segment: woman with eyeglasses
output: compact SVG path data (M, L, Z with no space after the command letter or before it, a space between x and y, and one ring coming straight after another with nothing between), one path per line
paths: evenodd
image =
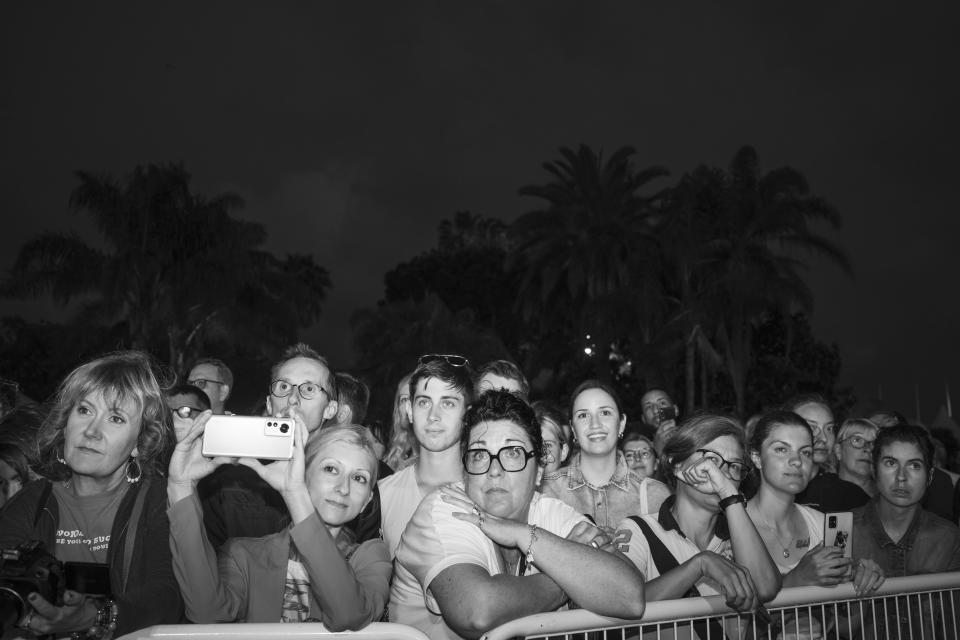
M537 401L531 405L535 412L538 421L541 426L541 433L544 449L544 459L543 472L544 476L554 473L560 468L569 456L570 450L565 431L563 427L564 423L562 412L551 403L544 401Z
M639 429L628 426L622 439L622 451L626 462L630 470L642 477L653 477L659 467L659 463L653 439L642 433Z
M187 434L178 442L170 462L167 487L173 567L183 595L187 618L196 623L239 622L322 622L330 631L356 630L381 617L385 607L392 567L384 542L378 538L358 544L345 524L356 517L371 499L379 462L366 429L356 425L329 427L316 434L307 445L308 429L299 408L289 409L295 423L293 458L264 465L252 458L239 458L239 463L251 469L281 495L290 516L281 531L261 537L230 538L217 554L203 526L203 513L197 492L197 483L221 465L234 459L222 457L209 458L202 455L202 435L211 412L205 412L193 420Z
M853 561L844 557L842 548L824 542L824 512L795 503L795 498L806 486L814 472L812 431L805 420L793 412L775 411L764 415L757 423L750 440L749 451L759 483L756 493L749 501L747 511L757 528L769 553L784 576L783 586L787 587L813 585L830 586L852 579L858 593L863 594L875 589L884 581L882 572L872 560Z
M538 493L535 488L543 463L543 446L540 428L533 409L513 393L494 389L478 398L466 413L461 441L465 474L463 482L443 487L423 499L403 534L397 553L396 573L390 594L390 621L414 626L433 639L474 637L517 617L558 609L570 601L599 614L633 619L642 616L644 605L643 575L623 559L613 555L611 546L601 550L600 530L568 505Z
M661 481L639 475L630 469L617 446L626 426L626 416L621 410L621 403L615 391L608 385L596 380L587 380L578 386L571 396L570 413L574 436L581 450L571 456L567 466L543 478L543 494L561 500L583 514L590 516L601 529L612 535L619 523L627 516L655 512L670 494L669 490Z
M780 575L746 510L746 499L738 490L747 470L742 426L731 417L703 412L686 419L666 441L662 454L662 474L676 492L662 504L658 513L627 518L620 524L616 541L618 547L647 577L646 593L649 601L722 594L730 607L738 611L753 611L776 595L780 587ZM724 636L718 623L705 623L702 629L695 627L700 638Z

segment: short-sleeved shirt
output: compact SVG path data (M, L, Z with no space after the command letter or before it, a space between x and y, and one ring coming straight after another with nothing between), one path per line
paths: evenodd
M411 465L378 482L378 487L381 499L381 535L387 546L391 558L395 557L403 532L424 496L416 479L415 465Z
M455 639L460 637L445 624L437 603L429 588L432 581L446 568L460 564L473 564L481 567L491 575L507 573L495 544L477 526L454 518L452 514L462 509L441 500L439 490L428 495L420 504L404 531L396 556L395 573L391 589L389 609L390 621L409 625L419 629L432 639ZM535 493L530 505L527 522L561 537L566 537L577 523L586 521L583 515L560 501ZM524 576L538 573L535 564L527 567Z
M58 482L52 484L52 491L59 507L59 520L55 538L56 557L63 561L106 564L113 523L119 506L130 485L124 482L109 492L87 496L77 496L69 488Z

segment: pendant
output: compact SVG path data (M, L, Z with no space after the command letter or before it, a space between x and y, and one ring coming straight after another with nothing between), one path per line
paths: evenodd
M790 553L788 550L784 549L783 552L783 556L785 559L790 557Z

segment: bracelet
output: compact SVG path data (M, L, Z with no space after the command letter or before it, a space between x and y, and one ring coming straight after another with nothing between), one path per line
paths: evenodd
M719 501L719 507L721 511L725 511L728 507L734 504L740 503L746 506L747 502L746 498L743 494L739 492Z
M86 632L76 632L71 635L72 640L109 640L113 635L117 627L118 615L118 608L116 604L113 600L107 600L102 607L98 609L94 623Z
M532 546L537 539L537 529L536 525L530 524L530 537L525 555L528 567L534 563L534 558L532 550Z

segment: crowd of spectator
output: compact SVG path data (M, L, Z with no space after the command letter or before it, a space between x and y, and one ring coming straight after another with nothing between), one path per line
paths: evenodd
M359 629L376 620L416 626L431 638L474 638L504 622L530 614L575 607L618 618L639 619L650 601L719 594L735 612L756 613L784 587L851 583L857 595L871 595L889 577L960 570L960 489L929 431L890 411L850 416L839 425L829 404L817 394L783 399L783 404L741 423L736 417L705 409L684 417L666 389L649 388L640 399L642 415L631 423L612 385L585 379L563 404L547 398L530 403L531 387L518 365L501 359L476 367L462 354L424 354L393 390L392 422L382 427L366 422L371 390L359 377L333 370L320 353L303 343L291 346L271 369L263 416L282 419L291 454L275 460L204 454L204 433L214 416L228 416L235 376L222 360L203 357L180 377L166 374L147 354L131 351L110 353L74 368L42 408L4 402L0 427L0 544L5 560L43 549L65 567L80 566L104 579L69 582L62 594L31 591L4 632L5 637L109 638L157 624L243 622L319 622L332 631ZM825 521L848 511L853 529L825 538ZM736 634L719 622L703 621L695 627L700 638ZM869 624L894 628L903 619L879 617ZM804 620L807 628L831 623L821 618Z

